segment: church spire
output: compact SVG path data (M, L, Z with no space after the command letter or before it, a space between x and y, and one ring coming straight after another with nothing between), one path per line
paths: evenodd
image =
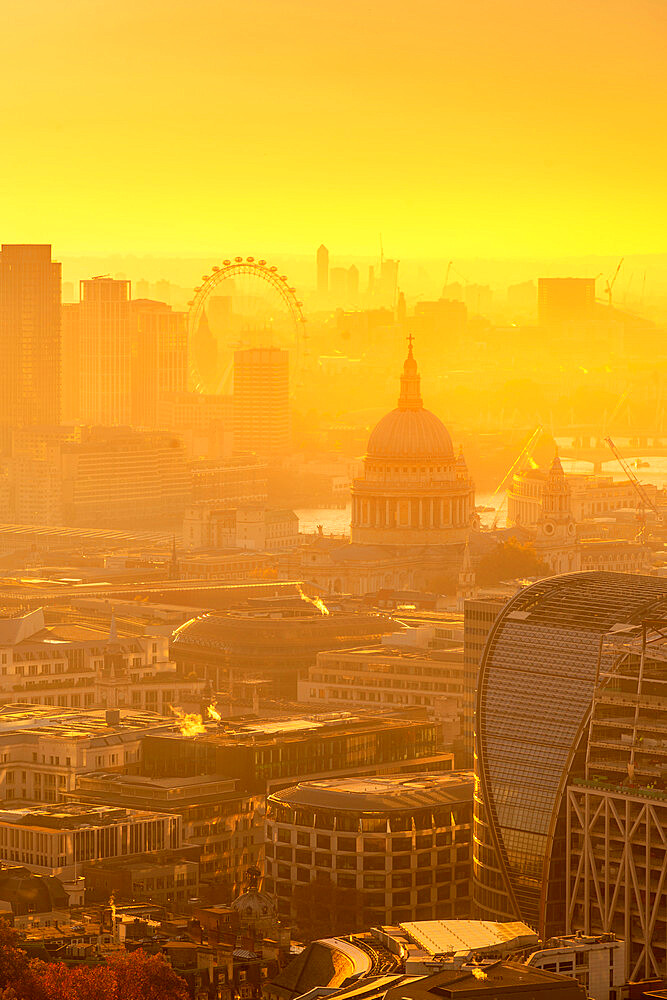
M424 408L420 388L420 377L415 359L413 355L412 344L414 339L411 333L407 338L409 345L408 354L404 364L403 373L400 380L401 384L401 390L398 402L398 408L404 410L418 410Z

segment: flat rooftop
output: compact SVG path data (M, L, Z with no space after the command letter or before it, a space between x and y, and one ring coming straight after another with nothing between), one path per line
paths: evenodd
M424 773L371 777L327 778L301 782L295 786L272 793L270 797L274 801L297 807L307 806L368 813L415 809L472 801L474 778L473 772L433 773Z
M13 733L23 732L44 738L67 740L77 739L112 738L118 739L151 731L173 728L176 721L151 712L119 709L120 719L119 723L109 722L105 710L92 711L88 710L63 709L19 703L0 706L0 732L6 737Z
M50 804L0 809L0 823L16 826L28 826L32 828L55 829L71 829L92 828L113 825L122 820L159 818L165 815L153 810L139 810L115 806L73 803L74 804Z

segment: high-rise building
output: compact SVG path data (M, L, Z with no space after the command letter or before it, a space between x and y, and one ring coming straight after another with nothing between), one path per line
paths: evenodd
M318 296L323 297L327 296L329 288L329 251L323 244L318 248L316 257L317 275L317 288Z
M81 306L79 337L80 351L80 419L85 423L108 426L130 424L132 418L131 363L130 282L106 277L98 277L80 282Z
M538 320L541 325L559 324L565 322L588 320L592 318L595 308L595 278L538 278Z
M464 600L464 654L463 703L462 722L463 766L473 766L473 734L475 703L479 665L489 633L507 598L498 596L480 596Z
M11 428L42 424L58 424L60 420L60 391L61 265L51 260L51 245L2 245L0 252L0 368L4 380L0 398L0 447L7 451L11 444Z
M637 963L651 951L664 976L667 951L667 823L655 811L664 804L664 662L639 641L631 655L621 656L615 644L633 638L644 620L667 619L667 580L619 573L589 572L549 578L519 592L501 611L491 629L480 664L475 723L476 771L474 861L474 898L478 916L490 919L521 919L537 929L543 940L572 929L616 930L632 897L637 915L631 961ZM629 812L612 803L580 805L585 788L614 792L632 804ZM654 799L653 814L625 823L631 811ZM585 865L597 867L597 874L580 890ZM566 862L574 847L587 860ZM568 819L568 786L577 789ZM626 902L618 903L617 885L622 885ZM576 819L579 837L569 844ZM596 843L585 843L594 827ZM660 916L646 924L646 913ZM607 888L601 889L603 864Z
M141 299L130 302L131 332L131 384L132 402L131 417L133 426L154 428L158 426L159 405L161 400L174 393L184 393L187 388L188 362L188 347L186 314L174 311L164 303Z
M340 306L346 304L348 296L348 269L343 267L332 267L329 272L330 286L330 294L333 305Z
M289 352L278 348L251 348L234 351L234 421L235 447L238 452L253 452L268 456L281 454L288 449L290 426L289 397Z

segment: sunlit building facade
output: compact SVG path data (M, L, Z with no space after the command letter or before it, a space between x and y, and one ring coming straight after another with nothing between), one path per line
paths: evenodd
M478 686L475 729L476 760L474 894L477 915L490 919L520 919L536 928L544 939L563 932L567 924L567 786L585 775L592 744L589 735L591 709L601 666L601 651L609 636L651 617L667 614L667 580L615 573L590 572L549 578L519 592L501 611L491 629L481 661Z
M462 452L456 457L449 432L439 418L424 407L420 387L420 377L411 342L401 378L401 390L397 408L381 419L369 437L363 476L353 481L352 496L351 542L375 545L435 545L463 541L475 521L474 488Z
M7 452L11 444L11 428L42 424L54 425L60 423L61 264L51 261L51 245L2 245L0 252L0 369L2 373L2 391L0 395L0 445Z

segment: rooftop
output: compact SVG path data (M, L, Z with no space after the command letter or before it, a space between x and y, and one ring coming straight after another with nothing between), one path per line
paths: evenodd
M295 786L275 792L269 797L272 801L297 806L326 807L365 813L412 809L461 803L471 800L474 779L472 772L441 773L431 774L425 773L372 777L326 778L302 782Z

